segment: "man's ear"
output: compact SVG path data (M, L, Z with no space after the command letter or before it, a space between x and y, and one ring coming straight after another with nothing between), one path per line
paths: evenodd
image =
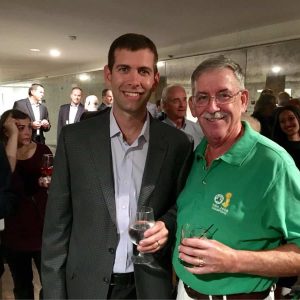
M194 118L196 118L195 109L192 96L190 96L188 102L191 113Z
M112 75L110 70L108 66L109 65L105 65L104 70L104 75L105 85L110 88L111 86L111 77Z
M156 89L159 83L160 78L160 74L157 72L156 74L155 72L154 79L154 85L153 83L151 91L154 92Z
M249 91L245 89L246 90L242 90L241 93L242 110L242 112L246 112L248 104L249 98Z

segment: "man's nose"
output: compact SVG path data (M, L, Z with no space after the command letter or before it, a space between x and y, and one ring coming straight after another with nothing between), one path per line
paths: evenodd
M30 135L32 133L32 129L28 127L25 127L24 129L24 133L28 135Z
M137 70L131 70L128 75L128 79L129 83L135 85L139 85L140 83L140 77L141 77Z
M208 112L212 112L219 111L220 109L215 99L215 97L211 97L209 100L207 106L206 104L206 109Z

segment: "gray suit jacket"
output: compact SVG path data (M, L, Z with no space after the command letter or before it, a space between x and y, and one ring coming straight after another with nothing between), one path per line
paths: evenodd
M119 238L117 231L113 173L110 138L109 133L109 109L92 118L63 128L60 137L55 159L54 172L49 193L43 237L42 256L42 283L45 298L62 299L66 298L95 299L106 299L115 258L115 252ZM176 199L184 184L190 167L192 152L192 145L188 140L185 134L169 126L151 118L150 129L150 139L139 199L138 206L147 205L153 207L156 220L160 219L164 221L170 232L170 246L176 229ZM171 246L165 248L155 255L156 262L156 269L141 265L135 265L135 277L138 299L171 299Z
M36 121L35 118L29 98L25 98L27 99L22 99L15 102L13 108L13 109L17 109L27 114L28 114L32 121ZM32 140L39 143L43 143L44 145L45 141L44 132L48 132L50 129L50 127L46 129L42 127L40 129L40 135L37 135L37 130L33 129L32 134ZM40 104L39 108L40 110L40 118L41 120L46 119L49 123L49 117L47 108L44 104Z
M57 139L58 141L59 137L62 127L66 125L66 121L69 120L70 104L63 104L65 105L61 105L59 110L57 128ZM82 114L84 112L84 108L83 104L80 103L75 117L74 123L79 122Z

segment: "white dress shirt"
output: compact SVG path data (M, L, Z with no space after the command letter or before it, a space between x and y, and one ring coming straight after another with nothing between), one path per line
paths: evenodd
M120 237L119 243L116 250L116 255L113 270L114 273L122 273L133 272L133 264L131 258L133 254L133 245L129 237L128 231L130 223L130 218L136 215L137 204L139 196L149 143L149 129L150 119L148 115L140 134L134 142L130 145L127 144L111 110L110 115L110 132L112 155L114 179L116 212L118 233Z
M196 148L202 139L204 135L200 126L199 123L196 123L191 121L187 119L184 119L184 122L182 127L181 128L177 128L176 125L173 121L168 118L167 118L163 120L163 122L172 126L186 133L190 140L194 142L194 149Z
M34 120L32 121L40 121L41 117L40 116L40 103L36 103L36 102L30 100L30 101L34 115Z
M69 115L68 124L70 124L74 123L75 119L78 109L78 105L70 104L70 108Z

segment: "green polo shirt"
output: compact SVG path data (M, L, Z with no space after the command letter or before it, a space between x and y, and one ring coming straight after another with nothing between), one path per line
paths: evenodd
M212 224L218 229L213 238L235 249L253 251L276 248L280 245L282 238L300 246L300 173L292 159L286 151L275 143L252 130L248 123L243 122L244 134L225 154L213 161L210 167L206 168L204 155L208 140L203 139L195 151L195 158L186 184L177 201L178 208L176 244L173 255L173 264L178 277L193 289L202 293L210 295L244 293L264 291L274 283L277 279L244 274L221 274L193 275L183 267L178 258L178 248L180 237L180 229L183 223L195 223L207 228Z

